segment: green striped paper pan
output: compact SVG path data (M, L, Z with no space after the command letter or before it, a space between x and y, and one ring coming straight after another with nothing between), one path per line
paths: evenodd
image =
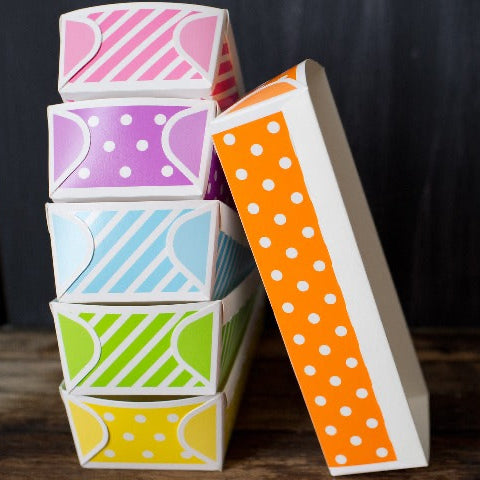
M262 289L258 273L254 271L236 288L221 300L205 302L140 306L117 306L70 304L52 301L50 305L55 324L66 389L69 393L81 395L208 395L216 393L231 369L252 313L255 298Z

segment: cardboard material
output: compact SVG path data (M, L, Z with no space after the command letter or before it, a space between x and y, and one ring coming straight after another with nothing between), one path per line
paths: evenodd
M255 271L224 299L211 302L190 303L148 306L111 306L68 304L52 301L50 305L55 323L66 391L76 395L211 395L216 393L231 369L250 318L256 294L260 284L259 274Z
M226 108L243 94L243 84L233 35L227 11L204 6L157 2L137 2L91 7L70 12L60 16L60 48L58 90L64 101L116 97L148 96L159 97L199 98L211 97L216 100L222 109Z
M60 390L67 412L80 464L87 468L174 469L199 470L220 470L231 433L243 390L255 345L261 328L263 312L263 292L259 290L252 317L229 377L221 392L211 396L184 397L164 399L157 397L104 398L70 395L61 385Z
M427 465L429 453L429 418L428 393L385 259L323 68L308 60L260 87L216 119L212 124L213 138L243 224L331 473L337 475L423 466Z
M59 302L81 303L130 304L187 301L203 301L222 299L254 269L254 262L236 213L219 201L192 200L169 202L135 202L47 204L47 220L51 239L57 298Z
M133 98L127 99L104 99L55 105L48 107L49 137L49 194L53 201L159 200L198 199L218 199L232 207L233 203L210 138L206 133L207 126L217 113L217 103L207 100Z

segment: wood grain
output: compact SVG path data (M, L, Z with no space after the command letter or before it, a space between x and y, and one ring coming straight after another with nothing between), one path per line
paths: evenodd
M192 472L175 472L84 470L78 464L64 409L57 391L61 376L55 336L49 332L8 331L0 329L0 479L5 480L122 480L185 479L192 478ZM266 329L252 369L247 389L229 448L224 472L195 472L194 479L232 479L330 479L277 329ZM432 415L432 451L431 466L427 468L349 477L358 478L416 480L480 480L480 417L477 412L480 401L480 329L462 332L422 330L415 333L414 338L431 393Z

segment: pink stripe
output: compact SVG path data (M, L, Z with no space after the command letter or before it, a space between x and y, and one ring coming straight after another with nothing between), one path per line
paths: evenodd
M234 94L219 100L217 100L220 108L222 111L231 106L237 101L239 97L238 93Z
M194 74L191 78L192 79L201 79L203 78L201 74L198 72Z
M177 25L173 25L172 27L165 32L153 42L144 50L114 78L115 81L120 80L128 79L134 73L146 62L154 55L164 47L172 39L173 33ZM125 74L123 70L127 70ZM154 77L147 79L149 80L154 78ZM143 77L146 73L141 76Z
M216 84L212 93L214 95L216 95L223 92L228 90L234 86L235 86L235 77L232 76Z
M95 21L98 17L102 15L103 12L94 12L96 13L91 13L88 17L90 20Z
M136 48L143 43L146 39L166 22L174 16L179 11L171 10L166 10L156 17L144 27L112 56L93 73L86 81L96 82L101 80L129 54Z
M89 67L96 64L103 56L107 52L124 36L147 16L152 10L147 10L143 9L138 11L118 28L102 43L96 56L87 64L72 78L71 82L76 80Z
M178 57L178 54L174 48L172 48L147 70L139 79L141 81L145 81L152 80L171 63L174 59Z
M107 17L106 17L104 21L99 24L102 33L104 33L120 18L128 11L126 10L117 10L113 12Z
M232 65L230 61L227 61L220 64L218 74L221 75L231 70L232 70Z
M186 73L191 69L191 65L188 62L184 61L180 64L164 78L167 80L177 80L181 78Z
M127 80L146 62L172 39L174 29L175 29L178 23L178 22L166 30L163 34L151 43L134 58L111 80L114 81L122 81Z

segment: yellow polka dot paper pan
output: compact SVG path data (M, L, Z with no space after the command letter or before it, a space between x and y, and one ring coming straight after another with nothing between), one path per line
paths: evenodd
M255 270L244 281L222 300L207 302L136 306L117 306L71 304L52 301L50 307L54 318L66 391L76 395L196 395L215 394L231 369L251 317L256 293L260 280Z
M429 416L428 393L401 308L323 68L312 61L306 61L258 88L215 119L211 126L214 142L287 349L331 474L338 475L426 466L429 454Z
M134 396L130 397L94 397L73 395L66 392L62 383L60 391L67 413L80 463L83 467L90 468L221 470L225 452L239 405L254 348L261 330L264 300L263 292L259 291L248 328L228 378L220 393L211 396L171 397Z

